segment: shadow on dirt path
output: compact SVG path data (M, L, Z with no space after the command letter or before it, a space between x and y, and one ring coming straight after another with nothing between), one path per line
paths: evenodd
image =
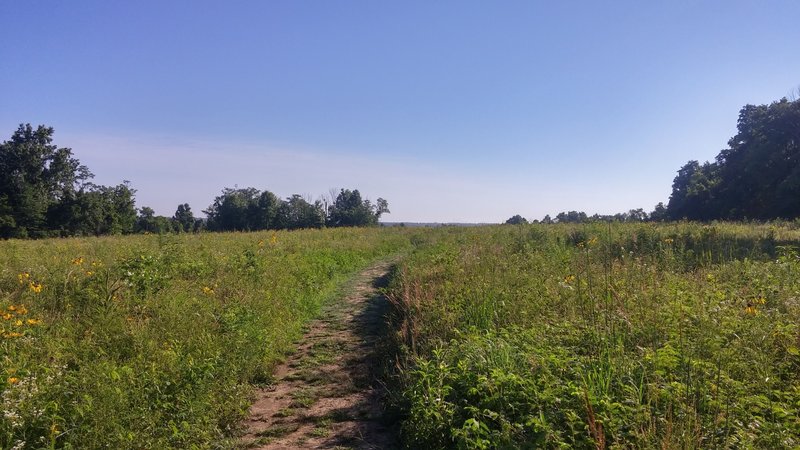
M378 380L378 371L385 363L384 359L388 357L382 344L386 331L388 301L379 291L387 283L392 262L382 262L361 272L344 287L344 296L325 307L319 319L311 323L296 352L276 370L274 384L256 391L257 398L245 423L246 431L240 442L241 448L262 449L300 449L323 448L389 449L398 447L394 427L385 421L383 408L385 392Z

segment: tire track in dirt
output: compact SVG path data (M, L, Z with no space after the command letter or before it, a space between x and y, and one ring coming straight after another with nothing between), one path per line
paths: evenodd
M382 262L361 272L345 287L344 296L325 307L319 319L313 321L294 354L276 370L274 384L257 390L257 398L245 423L246 432L241 439L241 447L253 449L302 449L325 448L384 449L397 448L396 436L383 417L383 403L385 392L375 378L375 370L381 357L380 348L385 327L388 302L379 290L387 281L391 262Z

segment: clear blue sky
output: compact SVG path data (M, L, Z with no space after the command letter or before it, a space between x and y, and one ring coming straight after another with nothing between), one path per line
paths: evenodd
M689 159L711 160L735 132L737 114L742 105L767 103L796 92L800 84L800 1L672 1L668 2L486 1L233 1L48 1L14 2L0 2L0 138L7 140L20 122L54 126L56 144L67 147L96 174L95 182L110 185L129 179L137 192L137 204L171 216L179 203L188 202L196 213L207 207L224 186L251 186L285 196L298 192L316 198L334 188L357 188L369 198L388 198L392 212L385 220L497 222L517 213L533 219L568 209L611 214L668 200L675 171Z

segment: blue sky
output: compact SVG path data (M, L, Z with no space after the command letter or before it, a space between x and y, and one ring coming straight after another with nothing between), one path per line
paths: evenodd
M54 126L56 144L67 147L96 174L95 183L112 184L128 179L137 190L137 204L171 216L179 203L188 202L196 213L207 207L223 187L251 186L285 196L298 193L315 198L335 188L357 188L368 197L389 199L390 221L499 222L517 213L533 219L567 210L612 213L667 202L676 170L689 159L711 160L735 133L738 110L747 103L764 104L790 94L800 88L800 1L676 1L672 2L484 1L298 1L6 2L0 3L0 138L8 139L20 122Z

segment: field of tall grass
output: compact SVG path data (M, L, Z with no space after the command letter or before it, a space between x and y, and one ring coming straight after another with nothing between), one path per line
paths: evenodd
M414 448L797 448L800 442L800 233L788 225L698 224L684 223L496 226L426 229L336 229L303 231L0 241L0 448L234 448L236 428L248 410L252 385L269 381L274 367L293 347L305 325L348 276L378 259L402 254L389 290L396 354L385 358L397 367L392 396L405 446Z
M619 224L501 226L444 230L436 243L416 251L401 263L391 289L401 366L395 403L403 418L402 435L409 448L797 448L800 444L800 262L797 251L800 231L781 225Z
M397 229L335 229L308 231L117 237L0 242L0 448L232 448L231 435L248 408L250 384L268 380L273 367L301 334L302 328L345 277L373 261L409 249L415 230Z

